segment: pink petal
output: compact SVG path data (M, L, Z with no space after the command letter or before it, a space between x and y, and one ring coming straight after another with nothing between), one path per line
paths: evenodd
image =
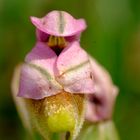
M117 87L113 84L112 80L109 73L108 74L107 70L100 65L98 63L95 59L91 58L90 59L92 71L93 76L94 76L96 88L97 95L100 96L105 95L111 102L111 99L116 98L116 96L118 93Z
M46 44L41 42L37 42L35 46L30 53L26 56L25 61L28 64L25 64L22 68L20 83L20 88L19 93L18 95L22 97L36 99L41 99L47 96L50 96L56 94L61 91L62 87L55 81L54 70L55 72L55 64L57 57L55 53L55 52L48 47L47 46Z
M36 29L36 34L37 40L43 42L47 42L48 38L49 35L45 33L38 29Z
M31 17L31 20L33 24L34 24L37 29L47 34L58 36L70 36L78 34L84 30L85 30L86 26L86 24L84 20L82 19L78 19L80 20L75 19L69 14L63 11L53 11L49 13L44 17L42 18Z
M76 42L73 42L70 44L64 49L63 50L58 57L57 60L56 66L59 71L59 75L61 75L67 71L75 67L81 65L79 64L86 63L88 61L89 61L88 55L87 54L80 46L79 42L75 41Z
M95 87L96 93L95 91L94 95L87 95L89 96L89 100L87 106L86 119L92 122L102 121L103 120L110 119L112 116L114 106L116 97L118 93L118 90L116 86L114 85L108 72L93 59L91 57L90 60L92 68L92 73L94 77L95 83Z
M57 69L58 69L57 80L60 83L64 86L64 90L68 92L75 93L93 93L95 92L94 88L94 84L93 80L91 76L91 69L87 54L86 53L80 46L78 42L74 42L69 45L69 46L64 49L58 57L56 65Z
M47 46L47 44L41 42L37 42L35 46L30 53L28 53L25 59L25 62L33 64L35 64L35 65L47 70L49 74L51 74L54 78L54 70L55 62L57 58L57 56L54 51Z
M20 84L18 96L26 98L37 99L42 99L42 98L54 95L62 91L62 89L61 85L56 82L53 76L52 78L50 74L49 76L49 73L47 73L46 69L43 69L33 64L24 64L22 67L20 79Z

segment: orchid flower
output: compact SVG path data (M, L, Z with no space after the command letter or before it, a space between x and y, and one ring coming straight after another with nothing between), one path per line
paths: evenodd
M84 117L91 122L96 122L108 119L112 116L113 107L117 93L117 89L112 83L110 76L99 66L97 62L88 55L85 50L81 48L80 43L80 36L82 32L86 29L86 22L82 19L76 19L69 14L63 11L52 11L42 18L31 17L31 22L36 28L36 43L32 50L26 55L24 63L16 71L17 75L14 76L12 88L13 92L14 99L17 105L22 117L27 128L31 131L32 127L36 129L44 138L48 140L52 138L54 133L62 133L61 137L68 140L74 140L77 136L82 126L84 119ZM17 94L19 98L15 97L15 94ZM87 98L87 104L84 103ZM67 134L62 134L65 132ZM15 82L18 81L18 84ZM16 89L19 87L19 90Z
M36 28L36 33L37 41L33 49L27 54L25 58L25 62L22 64L20 78L18 96L24 98L25 100L29 116L31 116L32 125L37 128L37 129L44 138L48 139L52 133L61 132L66 132L66 137L70 139L75 139L83 123L84 118L85 106L85 98L84 94L92 94L95 92L94 85L94 81L92 75L91 67L88 55L80 45L80 35L82 31L86 29L86 22L82 19L75 19L70 15L63 11L53 11L42 18L31 17L31 21Z
M80 47L79 40L77 36L87 27L83 19L77 20L72 17L68 13L60 11L53 11L44 17L40 19L39 18L31 17L31 20L37 29L37 42L34 48L27 55L25 59L25 63L22 67L19 93L18 96L26 98L36 99L40 99L57 94L64 91L74 94L75 93L87 94L91 94L95 92L94 86L94 82L91 76L91 69L89 59L87 53Z

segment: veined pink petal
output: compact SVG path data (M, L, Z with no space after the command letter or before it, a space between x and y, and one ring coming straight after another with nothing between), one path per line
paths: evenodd
M86 26L86 24L84 20L82 19L78 19L80 20L75 19L69 14L67 12L61 11L53 11L51 12L44 17L42 18L31 17L31 18L32 23L36 26L37 29L47 34L53 35L56 36L70 36L78 34L84 30L85 30Z
M78 42L74 42L69 45L69 46L64 49L58 57L57 61L56 66L58 70L57 79L57 81L63 85L65 91L66 90L67 92L76 93L93 93L95 92L94 85L93 77L91 77L91 69L88 57L86 53L80 46Z
M35 99L41 99L48 96L51 96L58 93L62 90L62 86L55 80L54 72L55 66L55 64L57 57L54 51L50 49L47 45L47 44L41 42L37 42L35 46L31 51L26 57L25 60L26 64L22 67L20 83L20 87L18 96Z
M25 59L25 62L33 64L35 64L35 65L47 70L49 74L53 76L54 78L54 74L55 62L57 58L57 56L53 50L49 47L48 48L47 44L41 42L37 42L34 48L32 49L30 53L28 53Z
M71 43L70 42L69 46L66 47L61 53L58 57L57 60L56 66L59 72L59 75L61 75L66 72L84 63L87 63L89 60L87 53L81 48L79 42L75 41Z
M46 69L43 69L38 66L37 66L33 64L24 64L22 67L20 79L20 85L19 89L18 96L26 98L37 99L41 99L45 97L54 95L62 91L62 86L58 83L55 81L54 77L50 77L52 76L48 74L50 73L47 73Z

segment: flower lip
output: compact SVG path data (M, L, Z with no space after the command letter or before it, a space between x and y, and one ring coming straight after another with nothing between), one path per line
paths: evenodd
M66 12L62 11L53 11L51 12L42 18L32 17L31 16L31 21L36 28L42 32L44 32L44 33L56 36L62 36L64 37L76 35L80 33L81 32L86 29L86 24L84 20L82 19L76 19L71 16L71 15Z

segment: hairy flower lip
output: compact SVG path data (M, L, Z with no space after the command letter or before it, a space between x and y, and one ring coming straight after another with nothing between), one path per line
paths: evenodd
M65 37L72 36L76 35L80 33L84 30L86 29L86 24L84 20L85 19L76 19L71 16L71 15L66 12L62 11L56 11L58 10L54 11L53 11L48 14L42 18L32 17L30 17L31 21L36 28L41 32L46 34L46 35L50 34L48 35L60 36Z

